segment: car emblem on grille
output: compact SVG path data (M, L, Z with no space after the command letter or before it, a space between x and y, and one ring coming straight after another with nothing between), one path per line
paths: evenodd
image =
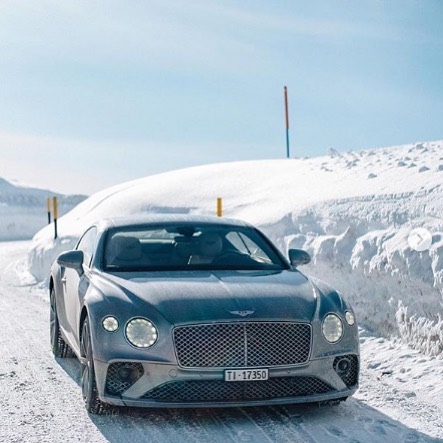
M252 310L239 310L237 311L229 311L231 314L238 315L242 317L244 317L252 314L256 311Z

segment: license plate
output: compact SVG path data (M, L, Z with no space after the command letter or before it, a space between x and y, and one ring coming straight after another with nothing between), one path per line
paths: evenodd
M225 370L224 375L224 380L228 382L249 381L253 381L268 380L269 376L268 369L241 369L237 370Z

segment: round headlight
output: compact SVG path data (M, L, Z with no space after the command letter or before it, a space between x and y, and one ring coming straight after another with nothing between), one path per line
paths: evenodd
M109 332L114 332L118 329L119 325L118 321L115 317L111 316L108 316L104 318L102 322L102 325L105 330Z
M354 314L350 311L346 311L345 316L346 321L350 326L354 325L355 321L355 319Z
M126 328L126 336L129 342L133 345L140 348L148 348L154 345L158 337L158 333L156 328L153 323L146 319L142 318L134 318L127 323Z
M342 323L340 319L337 315L333 314L328 314L325 318L323 322L322 329L323 334L326 340L331 343L334 343L340 340L343 334L343 327Z

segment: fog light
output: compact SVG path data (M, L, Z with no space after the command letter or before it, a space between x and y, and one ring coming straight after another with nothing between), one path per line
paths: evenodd
M123 381L128 382L132 382L136 381L139 377L139 371L136 369L130 366L125 366L121 368L120 368L118 372L118 377Z
M336 367L337 367L337 372L342 374L347 372L349 370L350 366L351 365L349 360L346 358L344 358L339 360Z

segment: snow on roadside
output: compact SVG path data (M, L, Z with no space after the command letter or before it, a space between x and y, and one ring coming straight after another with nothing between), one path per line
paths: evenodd
M398 339L388 339L381 337L376 337L368 331L360 330L361 359L360 390L356 393L355 398L369 404L390 417L416 429L424 431L432 429L438 429L438 438L443 432L443 422L441 418L443 411L443 388L441 384L443 369L440 358L425 356L418 351L412 350ZM433 405L430 409L423 406L427 405ZM411 437L411 441L415 441L415 437Z
M152 176L115 186L93 195L59 220L59 239L53 240L52 226L46 227L35 236L29 255L30 271L39 280L45 280L52 262L60 251L71 248L82 231L98 218L128 214L151 213L187 213L214 214L216 197L224 197L224 216L244 219L260 227L285 251L291 247L306 248L313 256L313 262L304 270L335 285L353 304L360 322L377 334L397 337L427 355L443 356L443 141L339 154L335 150L327 157L227 163L190 168ZM432 246L421 253L411 249L406 240L412 229L425 226L432 234Z
M413 350L397 339L386 339L382 337L375 337L367 331L360 330L360 343L362 351L362 368L370 373L371 379L376 383L381 381L392 386L398 390L404 391L406 398L416 398L420 400L431 402L443 410L443 386L441 382L443 375L443 366L440 359L424 355L418 351Z

